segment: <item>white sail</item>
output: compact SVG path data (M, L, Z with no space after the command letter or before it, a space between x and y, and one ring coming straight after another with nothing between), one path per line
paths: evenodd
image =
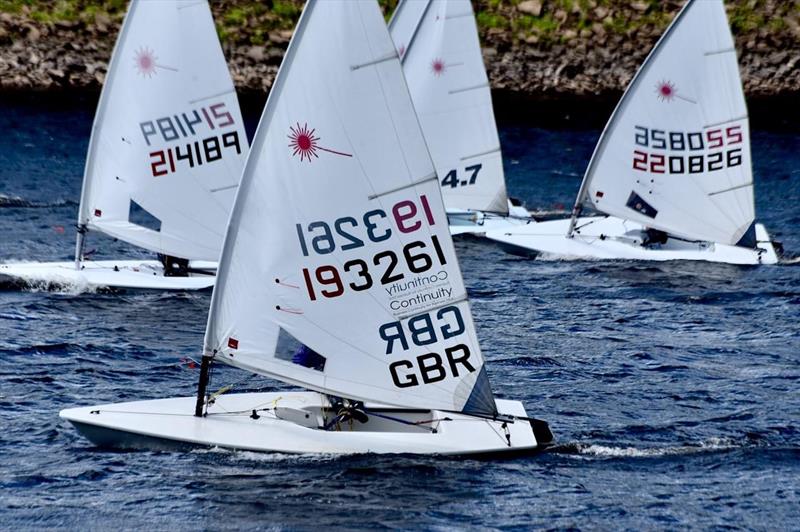
M464 209L508 213L508 203L499 141L488 79L482 57L475 18L470 0L401 0L388 26L401 58L410 93L438 173L446 206L452 209Z
M237 194L221 260L206 333L206 353L232 365L326 393L396 405L491 414L495 406L448 227L436 176L403 77L402 68L376 2L311 1L307 4L268 99ZM278 341L287 337L303 344L299 352L285 352ZM303 365L296 360L301 351L313 350L316 363Z
M645 224L681 237L755 247L753 184L747 111L732 37L721 0L689 0L649 56L631 83L602 135L586 173L579 201L588 200L599 211Z
M191 259L218 260L228 217L248 148L246 137L235 91L217 36L207 1L184 1L132 0L112 58L95 119L86 166L78 223L153 251Z

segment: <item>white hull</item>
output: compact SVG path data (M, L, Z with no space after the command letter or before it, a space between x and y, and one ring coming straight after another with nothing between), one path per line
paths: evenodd
M487 232L485 236L499 243L510 253L536 256L540 255L544 258L577 259L610 259L663 261L676 260L693 260L744 265L777 264L778 256L763 225L756 224L756 236L758 243L758 251L724 244L703 242L689 242L669 237L666 243L642 246L644 225L610 216L605 216L579 218L576 225L578 229L572 239L566 237L570 219L554 220L529 224L508 229L501 229Z
M60 417L70 421L87 439L100 446L127 449L170 449L186 447L214 447L262 452L342 454L373 453L400 453L458 455L533 451L550 444L552 437L542 421L536 430L543 441L537 442L532 424L524 420L507 423L508 439L502 422L482 419L446 412L366 405L369 420L364 424L354 420L328 430L320 429L333 414L327 408L329 404L323 395L315 392L277 392L222 395L211 404L205 417L194 417L196 397L143 401L61 410ZM524 407L517 401L497 400L498 409L505 415L526 416ZM382 416L403 419L410 422L426 422L415 425L401 423Z
M447 214L450 232L452 236L468 234L479 236L483 236L489 231L500 231L535 222L529 212L521 207L511 207L508 215L503 215L482 211L447 209Z
M0 286L8 284L37 289L74 289L85 290L108 289L133 290L199 290L213 287L216 275L193 274L188 277L166 277L161 262L154 260L84 261L80 270L76 269L74 262L24 263L12 263L0 264ZM191 261L189 266L216 273L217 263L205 261Z

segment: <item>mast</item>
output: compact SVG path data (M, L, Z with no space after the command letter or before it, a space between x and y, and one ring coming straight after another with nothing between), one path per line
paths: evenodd
M642 65L637 71L620 99L604 129L596 145L586 170L571 214L570 223L566 234L566 238L572 238L578 218L583 209L583 205L597 158L608 139L608 133L616 118L622 111L625 105L627 96L636 86L642 75L646 70L651 59L684 14L695 0L687 0L687 1L651 50Z

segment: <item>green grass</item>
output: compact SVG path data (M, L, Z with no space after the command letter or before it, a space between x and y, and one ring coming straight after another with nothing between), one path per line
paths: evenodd
M657 0L639 0L647 3L648 9L643 12L624 8L628 0L542 0L543 9L541 15L536 17L518 11L516 7L522 0L475 0L473 3L479 28L484 33L491 29L510 30L515 40L518 36L537 35L544 42L560 40L558 35L569 29L579 32L592 26L596 22L603 22L607 31L618 34L625 34L645 27L663 30L672 18L676 6ZM292 29L303 8L303 0L227 0L223 3L212 0L218 33L223 42L239 44L265 44L271 31ZM0 12L23 14L36 21L47 24L62 21L93 23L102 14L119 21L128 6L128 0L0 0ZM765 27L774 34L788 31L785 17L795 15L800 9L800 0L782 0L776 4L766 0L727 0L729 18L735 34L751 33ZM398 0L378 0L387 21L391 17ZM612 10L612 19L604 21L598 20L594 12L597 5ZM563 23L555 19L555 12L562 10L568 15Z
M477 23L480 27L486 29L497 28L504 29L509 26L508 20L503 15L496 13L480 12L476 14Z

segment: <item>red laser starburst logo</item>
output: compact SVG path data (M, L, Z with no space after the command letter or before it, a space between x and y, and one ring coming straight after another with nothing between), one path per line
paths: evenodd
M662 101L671 101L677 96L677 91L674 83L666 80L662 80L657 84L656 89L657 97Z
M312 156L319 159L318 151L323 151L334 154L348 157L352 157L352 154L342 152L319 146L318 141L321 139L315 135L315 129L310 129L305 122L302 126L298 123L294 126L290 126L290 132L287 136L290 141L288 147L293 150L292 156L299 156L301 161L306 160L310 162Z
M155 74L157 65L156 62L157 59L154 53L154 51L146 47L142 47L137 50L134 59L135 68L137 69L138 73L144 77L150 77Z
M443 59L439 58L435 58L431 63L431 70L434 76L438 77L444 74L446 70L446 65Z
M406 49L405 45L403 44L401 44L398 48L398 54L401 59L404 56Z

